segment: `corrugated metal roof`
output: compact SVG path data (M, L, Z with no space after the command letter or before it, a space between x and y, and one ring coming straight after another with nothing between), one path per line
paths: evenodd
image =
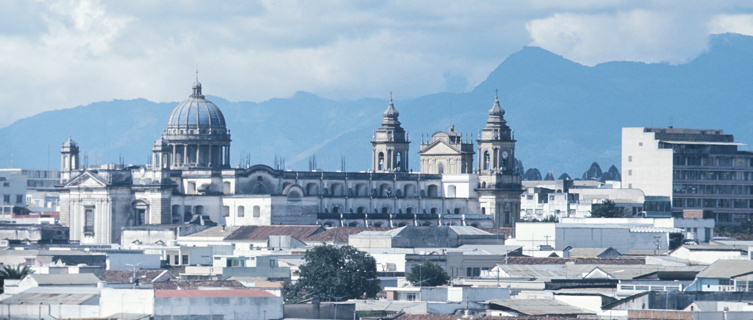
M30 304L37 305L41 303L55 305L79 305L87 303L89 304L98 303L99 294L65 293L23 293L23 292L12 296L7 299L0 301L0 304Z
M594 314L594 312L589 311L555 300L533 299L511 299L507 300L495 299L484 302L494 309L512 310L523 315L545 316L546 315L571 315Z
M696 276L699 278L710 278L727 279L746 274L753 273L753 260L717 260L702 271Z

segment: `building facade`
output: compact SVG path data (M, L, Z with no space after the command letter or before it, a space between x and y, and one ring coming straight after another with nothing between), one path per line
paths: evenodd
M229 226L291 224L318 224L330 226L356 226L395 227L405 225L465 225L483 227L511 227L517 219L522 189L519 176L513 173L514 141L503 117L504 112L496 99L478 148L491 159L481 171L473 172L472 150L467 142L461 142L459 162L454 166L449 161L446 168L451 171L411 172L408 166L409 140L398 119L399 114L391 98L381 124L371 142L373 159L372 170L365 172L338 172L277 170L265 165L256 165L246 168L230 168L229 153L231 140L221 110L203 96L201 85L197 80L190 96L173 110L164 133L154 142L152 163L144 166L105 165L97 168L81 168L79 161L79 145L70 138L61 148L61 192L60 199L61 223L70 227L71 241L83 243L118 243L122 227L161 224L216 224ZM443 143L443 137L436 136Z
M734 136L718 130L681 129L669 127L670 128L622 128L622 187L642 189L647 196L662 196L671 198L673 215L681 216L684 210L701 210L708 216L713 216L718 224L727 225L737 224L747 219L753 212L753 153L737 149L743 144L734 141Z

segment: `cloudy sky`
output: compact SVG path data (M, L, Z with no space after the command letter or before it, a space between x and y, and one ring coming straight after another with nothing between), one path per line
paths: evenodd
M470 89L484 79L505 57L527 45L539 46L586 65L615 60L682 63L705 51L709 33L735 32L753 35L753 1L640 1L634 0L484 1L238 1L195 1L173 2L141 1L3 1L0 21L0 126L46 110L71 107L97 101L143 97L155 101L178 101L188 94L197 65L206 92L232 100L262 101L274 97L286 97L301 89L331 98L385 97L390 90L403 99L441 91L461 91Z

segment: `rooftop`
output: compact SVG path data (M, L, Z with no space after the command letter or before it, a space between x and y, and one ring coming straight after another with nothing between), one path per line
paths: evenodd
M197 298L220 297L274 297L276 296L264 290L256 289L242 289L239 288L235 289L215 289L209 290L187 289L183 289L171 290L167 289L155 290L155 298Z

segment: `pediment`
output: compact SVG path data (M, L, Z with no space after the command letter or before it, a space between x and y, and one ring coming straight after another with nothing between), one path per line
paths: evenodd
M423 155L439 155L456 154L460 156L461 152L452 146L443 141L435 141L424 149L421 153Z
M106 187L107 183L102 179L94 174L90 172L85 172L80 175L70 180L65 186L68 187L76 187L93 188L97 188Z

